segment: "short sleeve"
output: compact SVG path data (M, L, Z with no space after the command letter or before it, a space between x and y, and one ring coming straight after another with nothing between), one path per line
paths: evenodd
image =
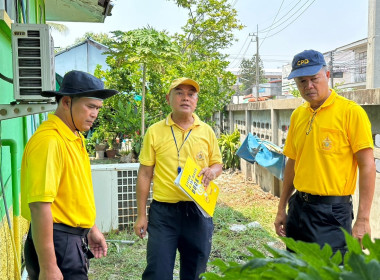
M139 161L142 165L151 166L155 165L155 159L154 140L150 129L149 127L144 137L139 157Z
M347 133L353 153L355 153L362 149L369 148L373 148L373 141L371 128L371 124L368 117L366 111L360 106L354 103L349 109L347 115Z
M61 143L57 138L49 136L44 139L40 139L40 141L31 146L27 154L26 163L26 181L28 193L27 203L36 202L53 202L58 192L63 166Z

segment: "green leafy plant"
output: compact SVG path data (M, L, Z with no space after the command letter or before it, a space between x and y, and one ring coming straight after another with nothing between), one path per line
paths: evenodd
M92 138L85 138L85 144L87 148L87 153L88 151L89 156L94 156L95 154L95 147L96 143L94 142Z
M92 141L98 143L107 143L109 149L114 149L120 140L127 138L138 130L141 123L141 116L137 112L135 101L133 100L132 96L125 94L119 94L110 98L105 101L102 108L99 113L94 133L92 135Z
M116 141L113 135L111 134L110 133L107 139L108 148L109 150L113 150L115 149Z
M220 138L218 140L219 148L220 146L223 162L224 168L227 169L231 168L235 169L240 167L240 159L236 154L236 152L240 146L241 145L240 140L240 133L236 128L233 133L229 134L221 134Z
M126 156L130 154L132 152L129 150L123 150L119 151L119 154L122 156Z
M219 259L216 260L212 263L219 268L219 273L208 272L203 274L205 280L230 279L249 280L254 279L286 279L334 280L372 280L379 279L380 271L380 240L372 241L368 235L364 236L363 241L363 246L368 249L369 253L364 253L358 241L346 232L344 232L347 244L348 250L344 257L344 265L342 265L342 256L339 250L335 255L330 246L326 245L321 249L319 245L315 243L308 243L300 241L295 241L290 238L282 238L288 248L294 251L294 253L264 245L268 251L273 257L269 258L259 251L255 249L248 249L253 256L246 256L248 262L242 263L231 262L226 263Z
M294 85L289 85L289 91L293 96L297 98L297 97L301 97L300 90L299 92L298 88L293 86Z
M132 135L132 140L131 147L135 157L137 159L140 153L143 140L143 138L140 133L141 132L137 131Z

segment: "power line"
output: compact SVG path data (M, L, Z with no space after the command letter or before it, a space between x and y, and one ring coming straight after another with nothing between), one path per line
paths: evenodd
M270 36L266 37L268 38L272 37L277 34L284 30L285 29L296 20L312 5L315 1L316 0L314 0L308 5L310 6L307 6L305 10L304 9L300 15L299 15L292 21L282 29L275 33Z
M242 55L244 58L252 42L252 40L250 40L243 54ZM235 64L233 68L238 66L240 63L241 65L241 63L243 59L241 60L237 63ZM250 36L251 36L251 34L247 35Z
M281 20L285 18L288 14L296 8L301 1L302 0L300 0L293 6L291 8L287 13L278 20L276 22L276 19L280 13L282 7L284 2L284 0L283 0L279 8L275 17L272 22L271 26L268 27L258 32L267 32L265 37L261 43L259 47L259 49L267 37L268 38L269 38L277 34L286 28L302 15L311 5L315 0L312 1L311 4L309 1L309 0L303 4L300 8L289 17L285 19L285 20L281 22ZM271 31L279 27L284 24L297 14L307 3L310 3L298 16L292 21L282 29L276 33L269 36L268 35ZM242 59L237 63L234 62L237 60L241 53L249 37L249 35L248 35L243 45L238 54L230 63L231 67L237 67L239 63L240 63ZM250 41L245 51L242 56L243 58L244 59L247 52L251 43ZM232 4L235 5L238 0L234 0L236 1ZM278 24L275 26L273 25ZM233 66L231 65L234 64Z
M297 5L302 1L300 0L291 8L291 9L276 22L274 23L276 24L278 23L288 15L291 11L295 9ZM301 8L300 8L294 13L289 17L284 20L285 21L279 24L274 28L276 28L281 25L288 20L303 7L301 5ZM267 27L259 31L261 33L266 32L269 28L270 30L273 24L269 27ZM308 1L310 0L306 0Z
M240 50L237 55L237 57L240 55L246 43L250 36L249 34L248 34ZM231 61L230 64L234 63L236 59L235 59Z
M271 25L270 28L272 27L280 11L285 0L282 0L281 4L274 19L273 20ZM267 37L267 36L271 29L269 30L268 30L266 34L259 47L260 49L261 47L261 46Z

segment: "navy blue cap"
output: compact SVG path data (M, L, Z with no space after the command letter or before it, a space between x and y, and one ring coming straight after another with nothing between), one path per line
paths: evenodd
M59 91L44 91L40 94L45 97L63 96L78 97L86 97L102 99L103 100L114 95L118 93L118 91L110 89L104 89L104 85L102 81L94 76L88 73L80 71L74 70L65 74Z
M321 70L323 66L326 66L326 63L323 54L317 51L313 50L306 50L294 56L292 63L292 70L288 77L288 79L304 76L312 76L316 74Z

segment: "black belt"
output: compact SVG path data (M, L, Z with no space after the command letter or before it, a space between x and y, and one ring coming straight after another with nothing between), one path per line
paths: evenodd
M90 228L73 227L60 223L54 223L53 225L53 229L55 230L64 232L69 233L74 235L85 236L87 235L90 230Z
M310 203L314 203L331 204L344 203L348 203L352 202L352 198L351 195L345 196L324 196L314 195L307 193L297 191L296 193L299 198L304 201Z
M170 206L176 207L190 205L194 205L196 204L192 201L180 201L175 203L163 202L155 200L154 201L153 199L151 204L158 204Z

